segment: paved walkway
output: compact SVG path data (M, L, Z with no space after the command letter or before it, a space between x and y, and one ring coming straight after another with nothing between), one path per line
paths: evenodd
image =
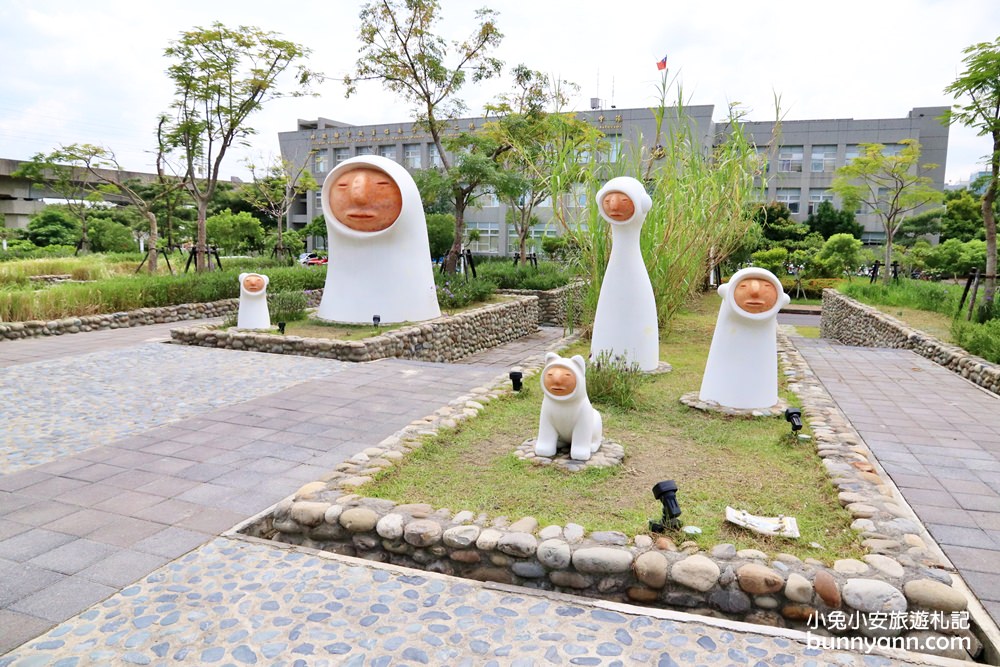
M152 344L165 331L152 328L0 343L0 380L11 404L21 395L34 402L30 381L45 377L54 400L32 407L51 417L76 406L76 395L91 395L90 409L62 422L90 419L86 428L56 432L60 419L43 418L44 427L15 416L0 455L0 521L0 655L0 665L168 664L371 665L406 664L624 664L891 665L934 659L904 655L867 655L809 648L805 635L669 612L468 581L219 534L394 431L551 346L561 333L549 329L507 348L449 365L392 360L360 365L298 358ZM155 389L137 383L155 368L157 404L171 404L173 412L144 412L134 399ZM95 442L85 437L100 428L107 429ZM67 449L48 449L54 441Z
M994 618L1000 624L1000 399L957 375L912 352L904 350L846 347L826 340L796 338L796 346L939 545Z

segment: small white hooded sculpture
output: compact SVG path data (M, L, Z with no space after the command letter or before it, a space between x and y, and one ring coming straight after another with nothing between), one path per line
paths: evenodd
M595 360L605 351L613 358L623 356L628 364L637 364L642 371L655 371L659 363L659 341L656 305L652 285L640 251L640 233L645 217L653 204L640 181L630 177L617 177L607 182L596 197L600 215L611 225L612 247L596 310L592 336L591 359Z
M544 394L541 410L538 436L535 447L536 456L554 457L559 443L570 443L570 457L575 460L588 461L592 454L598 450L602 441L602 417L592 406L586 391L585 360L579 355L566 359L550 351L545 358L545 366L542 373L541 383Z
M729 281L718 288L718 292L723 298L707 361L699 398L704 401L712 401L726 407L741 409L764 408L774 406L778 401L777 312L790 301L779 280L766 269L752 267L737 271Z
M322 205L328 232L329 249L325 289L317 314L320 319L354 323L371 323L376 314L382 323L429 320L440 316L431 260L427 228L420 196L412 177L401 165L387 158L369 155L352 158L339 164L327 175L322 188Z
M240 285L240 297L237 322L237 328L254 329L265 329L271 326L266 292L269 281L268 276L255 273L243 273L239 275Z

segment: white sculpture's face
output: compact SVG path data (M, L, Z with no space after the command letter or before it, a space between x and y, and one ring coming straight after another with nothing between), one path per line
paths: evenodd
M769 311L777 303L778 297L777 290L773 283L765 279L752 277L747 277L734 286L733 298L737 306L748 313L757 314Z
M631 198L625 193L618 191L607 192L602 201L602 207L606 216L612 220L618 222L625 222L632 218L635 213L635 205Z
M402 197L400 189L393 178L381 170L370 167L362 167L341 173L332 183L328 194L330 210L338 220L348 228L362 232L375 232L385 230L396 221L402 211Z
M265 283L263 277L257 274L248 274L243 281L243 288L250 293L256 293L261 291L265 288Z
M577 379L575 374L569 369L562 366L554 366L549 367L545 372L543 379L543 384L546 390L554 396L561 397L570 396L575 391L577 384Z

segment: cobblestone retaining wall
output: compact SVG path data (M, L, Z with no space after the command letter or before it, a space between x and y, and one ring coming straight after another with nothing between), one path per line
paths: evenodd
M562 327L567 325L569 312L573 317L573 324L579 324L581 320L582 304L586 286L585 282L579 281L566 286L549 290L532 290L512 289L498 290L499 294L535 296L539 299L539 325Z
M140 309L115 313L65 318L47 321L35 321L0 323L0 341L34 337L69 334L108 329L114 329L190 320L221 317L234 313L238 310L238 299L227 299L218 301L205 303L192 303L173 306ZM322 290L310 290L306 292L308 307L317 307L322 295Z
M587 534L579 524L541 526L534 517L506 518L364 497L354 491L421 445L423 436L478 414L488 402L511 390L504 374L491 386L482 386L343 463L325 480L308 484L241 530L246 534L368 559L482 580L651 605L781 627L807 629L810 615L840 613L850 620L841 634L857 634L848 627L857 622L867 636L942 636L954 633L968 637L974 655L982 648L971 632L945 627L952 611L966 611L968 602L961 588L952 587L952 578L916 517L877 473L872 455L784 334L779 336L779 349L789 386L799 395L812 430L814 443L868 554L861 560L845 558L831 564L782 553L771 555L722 543L704 552L693 542L675 543L671 538L606 531ZM878 627L888 613L903 614L921 610L931 612L924 626ZM541 359L525 364L526 376L539 371Z
M870 306L858 302L832 289L824 289L821 323L821 335L847 345L909 349L994 393L1000 394L1000 366L970 354L962 348L944 343L930 335L908 326L904 323Z
M381 335L359 341L342 341L265 333L212 329L205 327L178 328L171 331L172 339L181 344L328 358L354 362L362 362L391 357L439 362L454 361L470 354L506 343L534 332L538 329L538 298L533 296L511 296L507 301L387 332Z

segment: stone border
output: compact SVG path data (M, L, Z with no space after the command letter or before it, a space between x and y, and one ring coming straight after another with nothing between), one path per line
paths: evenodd
M199 319L222 317L238 312L239 298L233 298L211 302L183 304L172 306L139 309L114 313L64 318L48 321L0 322L0 341L46 336L81 333L100 330L124 328ZM318 306L323 290L305 290L308 308Z
M539 300L539 325L546 326L564 327L568 326L568 313L572 308L574 325L580 325L583 299L586 288L586 283L582 281L575 281L565 286L548 290L503 289L497 291L498 294L507 295L536 296ZM571 307L571 302L575 307Z
M670 538L606 531L587 534L579 524L540 526L532 516L511 521L506 518L363 497L353 491L421 445L423 437L477 414L487 402L511 391L506 375L499 375L492 386L481 386L338 466L325 480L307 484L241 531L252 536L451 575L599 598L632 602L754 623L828 634L808 627L809 616L841 612L860 623L861 634L871 637L910 634L921 637L955 635L967 637L975 655L983 647L972 632L945 627L951 612L968 610L969 602L962 588L955 588L947 566L920 523L893 487L877 474L877 462L784 333L778 334L779 353L790 388L800 397L820 457L839 491L839 500L855 519L852 525L870 553L861 560L841 559L829 567L817 560L778 553L773 558L762 552L722 543L703 553L693 541L676 545ZM915 611L942 612L941 618L929 614L929 630L879 628L874 615ZM538 372L542 365L540 357L525 365L526 374Z
M530 438L517 447L514 453L517 458L537 466L552 466L573 473L590 468L605 468L620 465L624 459L625 451L621 444L609 439L602 439L600 448L586 461L572 459L569 454L570 446L561 444L554 456L540 456L535 453L535 445L538 438Z
M732 417L744 417L748 418L761 417L784 417L789 402L779 396L778 402L767 408L733 408L711 401L701 401L701 392L695 391L690 391L681 397L681 403L691 408L705 412L715 412Z
M908 349L958 374L983 388L996 394L1000 394L1000 366L970 354L962 348L944 343L932 336L913 328L873 307L861 303L833 289L824 289L821 322L821 336L838 341L846 345Z
M363 362L392 357L437 362L455 361L476 352L503 344L538 331L538 298L533 296L509 296L506 301L390 331L361 341L344 341L283 335L264 332L234 331L215 329L204 326L172 329L170 334L174 342L188 345L327 358L351 362Z

